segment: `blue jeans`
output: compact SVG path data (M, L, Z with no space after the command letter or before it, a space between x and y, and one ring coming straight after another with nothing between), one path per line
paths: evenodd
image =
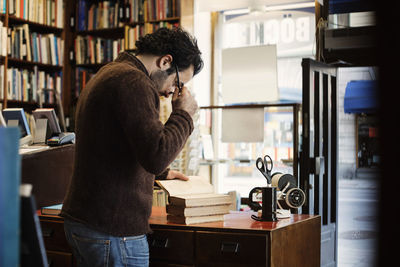
M64 227L66 238L73 251L73 254L78 262L78 266L85 266L90 267L101 266L105 267L110 266L149 266L149 248L146 235L121 237L114 236L96 231L80 223L71 220L65 219L64 223Z

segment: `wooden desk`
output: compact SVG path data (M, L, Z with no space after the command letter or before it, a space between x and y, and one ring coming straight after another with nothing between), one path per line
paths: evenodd
M151 254L151 262L155 265L165 266L177 264L187 266L269 266L274 267L283 266L287 267L302 266L320 266L320 247L321 229L320 216L304 215L296 214L287 219L282 219L275 222L259 222L250 218L250 213L227 214L224 221L191 225L180 225L167 222L165 210L161 208L154 208L150 221L151 227L154 232L149 238Z
M150 256L151 266L268 266L275 267L282 266L286 267L303 266L311 267L320 265L320 243L321 231L320 216L294 214L291 218L279 220L275 222L260 222L252 220L249 213L228 214L224 221L191 225L174 224L167 222L164 208L154 207L150 222L153 232L149 237ZM73 260L71 251L65 239L63 227L63 219L58 216L40 215L40 219L46 248L48 255L54 266L75 266Z
M75 145L71 144L56 147L52 147L48 149L21 155L21 177L22 183L28 183L33 185L32 194L35 196L37 208L61 203L64 199L72 174Z

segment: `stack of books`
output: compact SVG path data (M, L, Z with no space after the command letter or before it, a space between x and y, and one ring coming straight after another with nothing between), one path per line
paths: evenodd
M176 180L160 180L156 182L169 194L168 206L166 206L167 216L167 221L174 223L189 224L219 221L223 221L225 214L229 213L230 207L232 203L231 195L219 194L214 193L214 188L205 178L196 176L190 176L188 181Z

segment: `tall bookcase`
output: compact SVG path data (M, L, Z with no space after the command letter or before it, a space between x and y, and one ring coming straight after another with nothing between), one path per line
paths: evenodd
M79 95L92 75L98 71L101 67L116 58L119 52L124 51L129 51L134 52L135 48L135 42L139 37L152 32L159 27L173 27L182 26L181 21L182 8L185 12L188 9L181 6L189 3L192 7L192 1L182 0L124 0L108 1L100 0L96 1L90 0L75 0L76 11L74 33L74 49L71 53L73 77L75 83L72 87L70 103L71 111L71 124L73 128L73 116Z
M69 1L61 0L0 0L0 72L0 100L3 108L12 107L22 107L29 112L38 107L41 101L46 106L55 107L55 93L51 89L57 90L60 94L64 108L68 107L68 93L62 89L68 87L68 80L65 76L70 73L69 64L65 64L68 47L65 41L70 37L65 27L68 15L67 8Z
M0 25L4 31L0 31L0 98L2 109L9 107L22 107L29 113L39 106L39 99L34 95L43 88L47 95L49 88L57 87L61 95L62 104L67 123L67 130L74 131L74 119L76 106L80 92L93 74L106 64L111 61L123 50L134 51L134 43L139 36L149 33L160 27L173 27L180 26L193 34L193 15L194 7L193 0L37 0L0 0ZM174 163L173 167L187 174L186 168L189 163L189 156L190 144L187 144L182 152ZM35 39L49 36L55 39L47 45L49 60L41 60L43 51L37 47L40 42ZM169 103L170 99L161 99L161 121L165 122L171 111ZM44 97L44 106L57 108L51 94ZM51 45L57 46L58 54L52 54ZM1 48L6 43L6 53L2 55ZM22 36L22 40L15 41L17 33ZM19 84L13 90L9 84ZM13 75L10 75L10 69L15 70ZM40 81L33 86L31 81ZM5 30L5 37L1 37Z
M135 41L141 36L145 34L150 33L160 27L167 27L171 28L179 26L192 33L193 33L193 0L127 0L107 1L75 0L76 15L73 20L75 24L73 36L74 42L74 50L70 52L72 61L72 73L75 84L71 86L70 102L71 126L75 125L73 121L76 104L80 93L92 75L95 73L103 66L114 59L120 51L129 51L134 52L135 48ZM190 140L171 166L173 168L179 170L184 173L193 174L192 172L188 172L190 144ZM163 123L167 120L171 111L170 99L161 98L160 111L160 119Z
M61 95L65 117L70 118L71 122L70 130L74 130L73 120L75 107L80 91L89 79L91 75L104 65L114 59L118 52L125 50L134 51L134 42L139 36L150 32L160 26L181 26L190 31L193 27L193 0L37 0L0 0L0 25L4 29L5 37L1 41L0 49L6 44L5 54L0 53L0 99L3 109L7 107L24 107L28 112L39 106L39 102L32 89L41 90L58 84ZM42 56L40 48L34 46L33 38L42 38L50 35L56 38L55 44L59 50L56 62L39 60L36 58ZM54 82L44 84L37 84L38 88L32 88L30 73L34 71L54 75ZM15 40L10 44L13 31L22 36L25 41ZM13 68L20 70L23 74L10 76L7 70ZM16 94L9 85L19 81L18 88L21 92ZM13 52L13 47L17 41L21 44L17 49L18 57ZM54 106L54 100L45 101L46 106ZM51 58L51 45L48 49ZM27 57L28 50L32 53Z

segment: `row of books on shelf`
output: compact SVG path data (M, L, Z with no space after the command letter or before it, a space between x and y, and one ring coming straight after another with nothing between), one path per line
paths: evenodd
M75 56L76 64L99 64L109 62L115 59L118 55L118 54L124 50L124 39L107 39L90 36L78 36L75 40Z
M126 23L131 23L143 21L143 0L112 1L102 1L89 4L87 0L79 0L78 5L78 30L81 31L108 28L114 28L123 26Z
M152 33L162 27L169 28L171 29L175 27L179 27L179 23L178 22L174 23L166 22L160 22L158 23L146 23L143 25L137 25L133 27L133 26L126 25L124 29L125 29L125 33L124 37L125 43L125 47L124 45L125 50L132 50L136 49L136 42L140 37L146 35L144 34Z
M167 22L163 21L165 22L151 23L145 23L144 28L145 26L145 31L144 29L145 34L152 33L158 29L163 27L168 28L170 29L179 27L179 22Z
M138 39L145 34L153 32L161 27L166 27L171 28L179 26L176 24L164 22L154 24L147 23L144 25L137 25L133 27L126 24L124 34L124 39L108 39L90 36L77 36L75 43L76 64L100 64L109 62L115 59L119 53L125 50L135 50L136 46L135 44Z
M39 71L36 65L32 70L13 68L8 68L6 72L7 77L4 77L4 65L0 65L0 99L4 99L5 90L7 90L7 100L15 100L28 102L32 101L52 104L56 103L55 98L55 91L61 95L62 87L62 72L58 72L48 73L43 71ZM6 88L4 88L4 80L7 79Z
M60 38L51 33L49 34L41 34L34 32L30 33L28 24L24 24L19 26L13 26L8 29L8 33L7 40L9 45L7 47L7 53L10 57L18 59L36 62L44 64L57 65L61 66L63 63L63 59L64 41Z
M64 0L0 0L0 4L3 8L4 14L5 12L5 2L8 1L9 5L9 14L14 16L18 18L38 23L59 28L63 28Z
M135 23L141 23L148 21L164 20L168 18L174 18L179 16L179 9L177 3L178 0L122 0L91 2L87 0L78 0L78 4L77 27L78 31L82 31L106 28L111 28L122 27L123 25Z
M146 21L161 20L165 20L163 19L178 17L179 15L179 8L178 1L180 0L145 0L144 9L144 13L145 19Z

